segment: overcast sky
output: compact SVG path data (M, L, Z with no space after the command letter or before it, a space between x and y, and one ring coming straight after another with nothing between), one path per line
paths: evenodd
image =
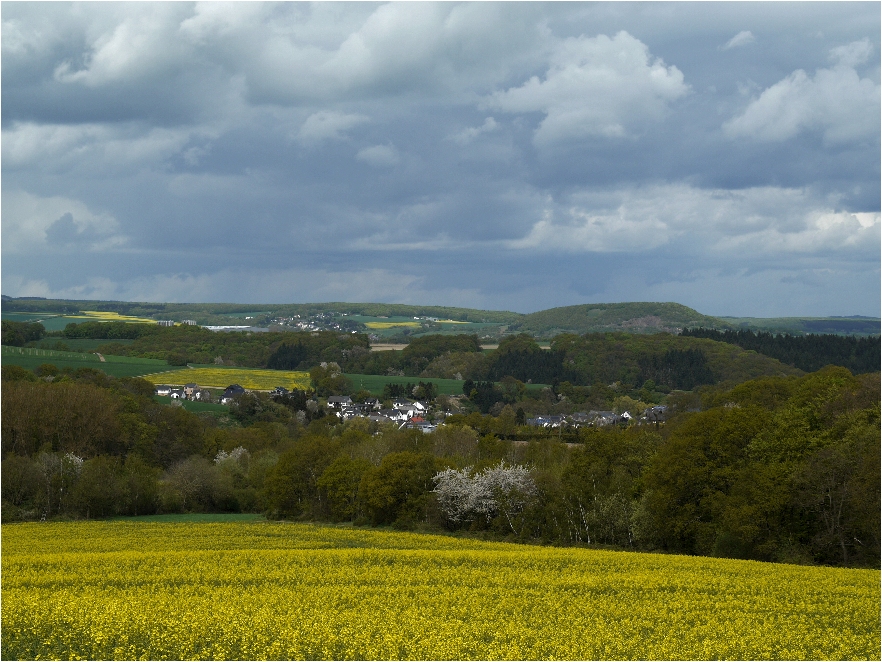
M2 292L7 295L151 301L305 302L318 301L420 303L530 312L555 306L620 301L677 301L710 315L880 315L880 3L356 3L2 3Z

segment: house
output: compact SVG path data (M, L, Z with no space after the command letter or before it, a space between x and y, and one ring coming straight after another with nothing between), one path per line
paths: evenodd
M365 406L366 405L372 410L378 411L382 408L382 404L380 399L371 397L373 398L367 398L364 402Z
M189 383L184 385L183 391L186 398L192 400L196 391L198 387L196 383Z
M193 396L193 399L202 402L212 402L212 396L211 392L207 389L196 389Z
M599 411L593 410L588 412L588 417L594 426L602 426L613 425L622 422L622 417L611 411Z
M276 386L270 393L271 396L287 396L289 393L288 389L281 386Z
M155 390L155 394L159 396L168 396L172 390L170 386L166 385L158 385Z
M335 414L344 421L350 420L353 418L366 416L370 409L364 405L354 404L352 405L344 406Z
M411 415L409 412L402 410L393 408L391 409L382 409L377 413L393 421L403 422L408 420Z
M336 409L341 409L342 407L352 405L352 401L350 396L329 396L327 399L327 404L329 408Z
M422 417L417 416L410 419L401 425L404 427L410 429L418 429L425 433L429 433L435 431L436 427L435 425L424 420Z
M527 425L536 427L551 428L559 428L565 425L565 416L561 415L549 415L545 416L539 416L535 418L531 418L526 420Z
M577 412L569 415L569 422L576 427L580 427L589 424L590 420L586 412Z
M176 400L185 399L185 395L183 389L173 389L169 391L169 396L173 399L171 400Z
M640 422L651 423L655 423L657 424L666 420L667 414L667 407L663 405L660 405L651 407L644 411L644 412L640 419Z
M227 387L221 396L220 399L221 404L229 404L245 393L245 389L236 383Z

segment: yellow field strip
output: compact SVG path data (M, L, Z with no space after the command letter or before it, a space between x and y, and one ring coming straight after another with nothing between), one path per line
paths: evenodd
M201 387L225 388L230 385L237 384L248 390L271 390L278 386L282 386L290 390L295 388L304 390L310 386L310 378L308 372L293 371L210 368L188 368L144 375L144 378L154 384L179 385L194 383Z
M415 328L421 326L419 322L364 322L367 328L380 330L381 329L386 329L399 327L410 328Z
M76 319L86 319L94 321L118 321L134 323L148 323L155 324L156 320L148 318L124 315L115 312L101 311L80 311L81 315L64 315L64 317L68 317Z

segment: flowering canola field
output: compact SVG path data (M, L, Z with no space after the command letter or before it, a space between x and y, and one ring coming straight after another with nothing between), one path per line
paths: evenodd
M154 384L179 385L190 383L195 383L202 387L211 387L224 388L232 384L238 384L248 390L270 390L279 385L289 389L297 388L303 390L310 386L310 373L299 371L269 370L265 369L223 368L194 368L187 369L175 370L145 375L144 378Z
M718 559L511 545L415 534L282 523L158 523L120 521L2 525L2 659L289 659L879 659L879 571L790 566Z
M419 322L409 321L402 321L398 322L364 322L365 326L370 329L387 329L401 327L417 328L421 326Z
M65 317L76 319L86 319L92 321L104 321L106 322L117 321L133 323L148 323L155 324L157 320L149 318L125 315L116 312L108 311L81 311L79 315L65 315Z

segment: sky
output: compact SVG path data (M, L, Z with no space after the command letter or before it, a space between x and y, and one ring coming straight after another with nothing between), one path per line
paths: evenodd
M568 304L672 300L711 315L771 317L880 314L880 2L695 3L186 3L62 3L5 1L0 8L2 23L2 294L13 296L167 302L291 303L337 301L425 304L530 312Z

